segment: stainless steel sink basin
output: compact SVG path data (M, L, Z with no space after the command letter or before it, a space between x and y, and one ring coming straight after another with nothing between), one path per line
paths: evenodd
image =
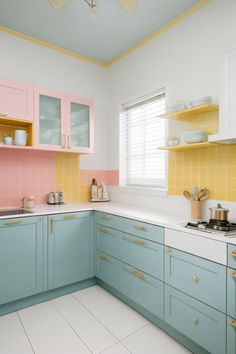
M7 209L5 210L0 210L0 216L18 215L28 214L29 213L33 213L32 211L25 209Z

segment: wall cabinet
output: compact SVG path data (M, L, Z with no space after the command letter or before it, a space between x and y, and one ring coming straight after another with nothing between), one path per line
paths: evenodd
M35 88L35 137L36 147L41 149L72 152L85 153L89 153L93 152L93 105L92 101L73 96L66 95L59 92L42 88Z
M19 83L11 80L5 79L0 79L0 117L3 117L22 120L33 121L33 103L34 105L33 96L33 88L31 85Z
M43 287L43 226L42 217L30 217L26 218L6 219L0 221L0 305L6 303L38 293L44 290Z
M48 218L48 289L51 289L84 280L94 276L94 270L93 261L94 257L93 212L80 212L67 214L53 215Z

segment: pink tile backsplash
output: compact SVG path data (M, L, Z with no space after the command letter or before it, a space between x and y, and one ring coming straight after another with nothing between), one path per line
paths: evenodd
M42 203L46 202L46 194L51 191L55 190L56 183L55 154L54 152L18 150L5 149L0 152L0 207L11 206L20 206L21 202L20 199L26 195L31 195L35 196L36 203Z

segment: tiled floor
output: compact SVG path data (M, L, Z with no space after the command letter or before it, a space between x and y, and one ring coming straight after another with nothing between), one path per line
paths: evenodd
M191 353L136 312L103 289L98 286L90 288L43 303L22 310L5 316L0 317L0 353L3 354L76 354L98 353L109 354L126 354L130 353L137 354L184 354Z

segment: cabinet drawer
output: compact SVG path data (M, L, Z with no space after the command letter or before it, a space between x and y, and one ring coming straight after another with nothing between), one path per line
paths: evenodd
M236 245L234 245L228 244L228 266L232 268L236 269Z
M164 253L163 249L163 245L141 238L136 237L128 234L122 233L121 240L121 256L123 261L159 279L163 280L163 266L164 258L163 253Z
M236 318L236 270L228 268L227 271L228 271L227 278L227 314L233 317L234 318Z
M226 316L223 314L181 292L166 285L165 288L165 319L167 323L188 337L211 353L218 354L224 354L226 351Z
M233 319L229 317L227 319L227 354L235 354L236 352L236 320Z
M126 233L150 240L155 242L164 243L164 229L161 227L149 224L130 219L122 218L121 217L120 230Z
M119 289L120 287L120 262L114 258L102 252L98 251L96 253L96 266L95 273L96 277L115 288Z
M170 285L200 300L226 313L226 267L210 261L173 249L166 247L165 258L165 281Z
M110 227L116 229L120 230L120 217L111 214L100 212L96 212L95 217L95 222L98 224Z
M164 286L162 282L156 279L145 273L141 272L135 268L123 263L121 273L121 290L124 294L149 311L163 320L164 304Z
M120 258L120 232L106 226L96 224L96 248L108 254L117 258Z

